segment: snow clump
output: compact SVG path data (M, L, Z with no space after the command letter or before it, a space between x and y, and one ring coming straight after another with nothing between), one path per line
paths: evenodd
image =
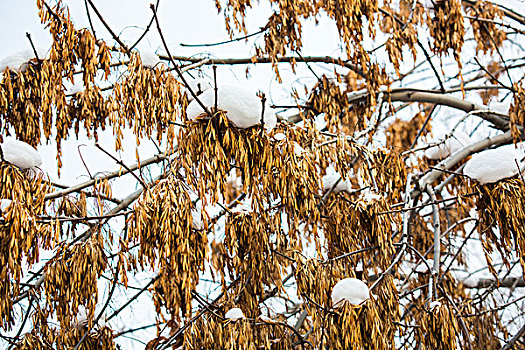
M0 199L0 210L1 212L5 212L10 205L11 205L12 201L11 199Z
M237 321L245 318L245 316L240 308L232 308L226 312L225 317L227 319L233 321Z
M431 302L429 305L429 310L433 310L433 309L441 307L441 302L440 302L436 300L436 301Z
M191 211L192 219L192 228L196 230L204 230L205 228L204 221L203 223L202 217L201 210L200 208L196 208Z
M466 146L472 142L469 136L463 132L457 130L453 135L447 138L447 136L443 136L437 137L426 143L430 145L437 144L429 148L425 151L425 155L428 159L435 160L439 160L445 158Z
M346 278L339 281L333 288L331 298L332 296L332 303L334 308L338 308L344 304L344 301L348 301L351 305L361 305L365 301L370 298L369 290L366 284L362 281L358 279L354 278Z
M300 146L297 142L293 142L294 149L294 153L296 157L302 156L303 153L307 151L306 150Z
M286 135L283 133L275 133L277 134L273 135L273 139L279 142L285 139L286 139Z
M35 54L32 48L30 48L25 50L15 53L0 60L0 72L4 72L6 68L8 68L13 71L20 72L25 72L27 69L31 60L36 59ZM49 58L50 48L40 47L35 48L39 59L45 59Z
M150 48L140 48L139 53L142 64L144 67L154 69L157 65L162 64L162 63L155 51Z
M38 167L42 164L42 160L36 149L30 145L24 142L13 139L7 139L0 145L2 152L3 160L8 162L24 170L31 168Z
M466 164L463 170L463 174L477 181L481 184L493 183L517 175L520 170L519 168L523 169L523 164L521 161L523 157L523 154L515 149L513 145L510 145L484 151L473 155L471 159Z
M261 123L262 105L261 99L257 95L239 87L225 85L219 87L217 93L217 108L226 112L227 118L235 127L245 129L257 125ZM198 102L194 100L187 106L187 114L189 120L196 121L200 116L205 116L205 112ZM215 103L215 89L208 89L198 96L199 101L208 108L214 107ZM276 125L277 119L274 113L272 113L268 104L266 104L264 110L264 127L269 131Z
M364 189L362 196L361 196L365 202L370 203L374 201L376 201L381 200L382 196L378 194L373 192L369 189L365 190Z
M489 105L490 110L491 110L498 113L507 114L509 113L511 103L510 100L508 100L504 102L492 101Z
M348 178L347 180L342 179L340 174L336 172L336 171L331 165L327 169L327 174L321 178L322 188L324 192L329 191L336 183L339 179L339 181L336 186L333 190L333 193L336 193L344 191L350 192L352 188L352 185Z

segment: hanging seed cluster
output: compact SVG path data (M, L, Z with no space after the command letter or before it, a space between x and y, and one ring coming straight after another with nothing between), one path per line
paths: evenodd
M103 239L101 235L96 234L84 242L79 242L69 246L64 244L58 251L56 255L46 266L45 271L44 289L48 306L51 310L56 311L56 316L62 327L66 329L70 327L73 318L78 312L79 306L83 306L93 315L98 299L98 293L97 282L107 266L107 260L103 250Z
M283 56L289 51L300 51L302 44L302 28L301 19L316 18L321 15L326 15L334 20L341 38L345 44L349 57L355 59L364 70L368 71L369 56L362 45L364 38L365 23L368 23L368 31L374 35L375 16L378 10L378 0L348 0L336 2L325 0L314 3L304 0L270 0L276 8L265 27L264 47L257 47L255 61L257 57L264 56L271 58L277 75L279 79L276 63L279 56ZM218 10L223 11L226 21L226 28L232 36L234 28L239 32L246 32L246 27L244 21L247 9L252 6L250 2L245 0L229 0L224 8L216 1Z
M273 171L266 173L266 178L262 180L263 185L274 198L281 198L281 202L284 211L287 215L290 228L298 227L299 221L316 222L319 214L318 210L319 176L317 155L312 148L312 140L316 137L307 133L315 128L309 128L295 131L291 128L287 128L285 132L287 136L284 140L278 141L272 144L273 150L273 160L272 167ZM292 228L290 234L293 234L295 230Z
M343 307L331 310L331 291L334 285L340 280L347 277L355 277L355 272L352 268L357 264L347 264L341 260L332 260L325 262L321 262L315 259L303 260L299 258L294 274L297 282L298 295L305 297L306 309L313 322L312 326L313 332L311 337L316 344L324 344L331 349L351 348L360 349L393 349L394 345L393 338L397 330L396 322L399 318L399 307L397 296L397 291L391 276L386 276L374 291L379 294L377 298L367 300L360 306L354 306L346 302ZM319 310L318 304L324 309Z
M416 330L416 337L418 344L420 344L422 350L443 349L450 350L457 349L457 339L459 332L459 326L455 316L449 304L444 301L441 301L441 305L436 307L431 310L421 310L417 318L419 327Z
M525 199L525 186L521 180L516 178L497 182L493 184L481 185L475 187L480 193L476 203L480 221L480 229L483 246L485 250L488 262L492 272L495 273L487 253L491 253L496 248L501 255L505 263L509 265L510 252L508 247L514 247L521 265L525 267L525 213L522 204ZM499 234L494 230L499 229Z
M382 332L381 326L382 318L376 305L374 299L370 299L361 306L356 307L347 303L342 307L338 309L336 313L330 313L327 318L325 338L322 340L327 349L357 349L361 350L368 349L380 350L385 349L395 349L394 344L388 339L386 334Z
M410 237L412 246L420 252L425 252L433 246L434 242L434 234L433 230L429 229L429 224L427 220L425 220L419 216L415 216L414 219ZM409 251L409 252L416 261L420 260L416 253Z
M294 271L294 276L297 282L297 290L299 296L306 296L317 304L327 308L331 308L331 292L332 288L340 279L350 277L356 277L354 269L348 269L341 260L335 260L325 264L317 259L308 259L298 258L296 267ZM315 305L309 305L308 312L315 320L322 318Z
M497 26L496 22L502 20L504 16L501 10L496 6L490 2L482 1L478 1L472 6L468 6L467 9L468 13L476 19L471 20L472 29L474 33L474 37L477 43L476 52L490 53L493 54L497 49L502 47L503 42L506 38L505 32Z
M86 330L79 330L75 328L71 328L63 336L57 336L52 331L49 335L49 337L42 337L42 334L26 333L19 343L15 345L14 349L19 350L42 350L55 349L62 350L73 349L79 342L82 338ZM77 348L80 350L112 350L116 349L113 332L108 327L103 327L102 329L91 331L85 338L82 344Z
M403 187L406 183L407 175L407 167L403 159L397 151L380 148L367 153L365 156L368 157L370 163L370 167L364 167L364 177L372 187L374 180L378 187L379 193L384 194L388 194L388 198L394 203L402 200L403 192Z
M207 120L204 114L202 119L192 123L188 122L188 126L181 129L178 140L178 145L180 152L182 165L186 173L191 180L190 185L199 194L200 198L206 198L211 195L211 202L217 202L219 198L219 193L224 193L226 180L231 170L235 165L241 172L244 193L257 194L260 183L257 181L263 174L271 171L272 153L268 136L260 126L256 126L246 129L239 129L232 126L223 111L219 111Z
M406 45L410 51L415 62L417 54L416 49L417 39L417 30L416 25L421 24L423 18L424 10L419 4L412 10L413 3L405 0L399 1L399 11L396 10L387 5L385 10L391 15L385 16L383 21L379 22L379 26L384 33L389 33L390 36L385 45L386 50L398 76L401 76L399 70L401 61L403 63L403 50Z
M139 55L135 53L131 57L128 66L128 74L121 83L116 84L114 91L115 101L117 105L118 117L113 121L117 145L117 149L122 149L121 139L122 135L121 129L127 123L129 128L133 128L133 132L137 139L137 144L141 143L140 139L154 135L157 141L161 142L164 134L167 130L167 139L172 147L175 136L174 125L169 123L175 121L177 112L188 103L184 101L180 85L173 76L161 66L153 69L143 66Z
M230 265L235 278L243 275L242 283L238 283L240 290L238 297L238 304L244 311L247 317L256 318L259 314L258 305L266 290L273 286L282 289L281 265L286 265L271 251L279 246L286 249L286 243L284 235L280 234L280 221L278 216L270 216L266 218L247 213L239 212L230 215L226 223L224 245L227 254L231 260ZM274 243L272 237L276 232L278 237ZM222 266L221 273L226 266Z
M427 116L422 113L417 113L411 120L405 121L397 118L386 130L386 147L390 149L395 149L395 151L400 153L409 149L414 141L419 131L423 126ZM431 126L429 122L424 128L420 136L423 137L431 131Z
M345 129L351 136L355 131L364 129L366 125L363 114L354 111L349 102L345 92L341 91L340 87L323 75L312 91L308 104L316 114L324 113L328 125L328 130L332 132L340 132L342 127L346 127Z
M204 317L193 323L188 332L185 333L184 342L184 348L193 349L240 349L244 350L267 349L290 350L297 347L293 347L294 333L283 324L262 322L258 320L241 320L233 322L222 320L213 314L208 317ZM219 312L227 311L227 309L220 308Z
M188 194L182 183L173 176L171 176L157 184L154 188L145 192L135 207L134 213L128 220L129 226L130 242L139 244L138 262L143 269L146 264L160 269L160 273L154 285L154 298L157 307L166 306L171 313L178 316L180 310L190 312L191 294L198 282L198 273L204 269L207 247L207 237L205 232L192 229L193 218L191 212L192 204Z
M389 214L378 215L378 213L389 211L389 206L384 198L379 199L368 202L360 198L356 199L346 193L340 193L332 196L327 200L323 214L324 220L323 231L327 240L328 256L331 258L365 248L378 246L377 250L373 249L358 256L371 261L371 266L377 266L386 269L391 262L391 258L394 250L391 238L393 217ZM358 262L348 258L349 266Z
M434 12L434 16L428 18L427 23L431 35L433 39L433 46L432 48L434 52L441 55L451 49L457 62L460 66L460 60L459 55L463 46L465 33L464 22L463 16L461 10L461 2L458 0L443 0L439 1L435 1Z
M35 306L35 311L32 316L33 328L30 332L26 333L18 343L13 347L18 350L26 350L35 349L44 350L51 349L56 343L57 336L54 328L50 327L48 320L51 311L42 308L37 303Z
M117 348L114 342L114 335L112 330L107 327L101 327L103 328L91 332L87 335L83 342L78 349L81 350L115 350ZM85 329L78 330L80 329L73 328L67 332L63 339L57 339L58 349L65 350L74 348L80 341L87 330Z
M471 314L475 312L481 315L478 317L472 317L468 319L471 322L468 322L469 330L473 337L471 344L474 350L497 350L501 348L500 341L498 337L499 331L502 334L508 333L504 328L498 315L494 312L486 312L487 310L474 309L468 314ZM504 335L505 339L507 339L509 335Z
M30 60L27 69L21 73L11 70L6 71L0 83L0 132L6 133L10 129L14 130L17 139L27 142L34 146L42 143L41 137L42 133L47 141L53 132L56 136L59 169L61 165L61 142L69 137L72 130L78 136L80 131L86 132L87 136L97 138L97 132L111 125L116 139L116 150L122 149L122 129L127 126L132 128L139 144L141 138L153 136L160 142L166 134L171 147L175 136L174 125L170 124L187 104L180 90L180 85L169 71L159 68L151 69L143 67L139 55L133 52L122 80L113 87L112 92L105 94L95 82L95 78L107 82L111 71L111 56L110 49L103 40L96 40L91 31L84 29L76 30L69 18L69 13L60 1L52 8L45 7L43 0L37 0L41 22L48 27L54 41L48 57ZM79 77L74 73L80 69L84 90L68 96L63 83L78 83Z
M43 182L42 177L39 175L32 179L28 172L23 172L15 166L2 162L0 166L0 198L12 200L11 204L1 213L0 224L0 263L2 267L0 277L0 326L8 329L13 321L12 314L12 295L18 295L20 291L20 284L25 264L31 265L38 261L40 247L48 250L59 237L55 237L56 231L53 224L39 223L36 216L44 213L44 198L49 189Z
M394 338L399 327L398 326L400 319L399 293L392 275L385 275L373 292L377 295L374 299L379 314L381 318L380 327L381 333L388 345L385 349L394 348Z
M101 41L97 42L89 30L75 30L64 7L59 2L50 13L42 0L37 0L41 22L47 25L53 38L53 44L48 58L31 59L25 72L6 71L0 84L0 114L2 120L0 129L4 132L10 128L14 129L17 138L35 146L41 142L41 132L49 141L52 131L56 130L57 149L61 155L60 142L68 137L70 128L77 123L83 123L88 133L96 132L95 128L102 125L106 114L97 115L86 110L91 109L98 112L106 110L98 90L94 85L95 76L98 70L102 70L106 76L109 74L110 58L109 48ZM89 101L67 101L63 85L64 78L74 83L74 74L77 64L83 69L83 80L88 92L84 98ZM69 113L78 109L79 113Z
M521 141L521 138L523 134L523 130L525 127L525 90L522 85L515 84L514 87L517 91L514 95L509 111L510 123L510 127L513 138L515 144Z
M112 113L113 107L110 101L104 98L99 87L95 85L91 85L83 91L74 94L68 104L68 116L61 121L64 123L57 127L57 131L62 139L67 139L70 129L73 129L78 138L80 130L85 130L89 138L93 137L98 140L97 130L101 129L104 130L106 126L108 116Z
M352 181L353 187L357 188L361 187L356 176L355 175L359 173L364 165L364 160L362 156L366 150L366 148L343 137L338 137L335 144L325 145L320 148L320 166L324 169L331 165L334 167L337 172L343 179Z

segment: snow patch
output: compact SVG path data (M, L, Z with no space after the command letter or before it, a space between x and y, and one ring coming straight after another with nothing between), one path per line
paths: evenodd
M11 199L0 199L0 210L1 212L5 212L10 205L11 205L12 201Z
M276 133L273 137L274 140L278 141L278 142L283 140L286 139L286 135L283 133Z
M1 145L3 160L8 162L22 169L27 169L40 166L42 164L42 160L37 150L30 145L24 142L13 139L6 139Z
M0 72L4 72L6 68L8 68L13 71L20 72L24 72L27 70L30 61L36 59L35 54L32 48L30 48L25 50L15 53L0 60ZM36 47L37 54L39 59L45 59L49 58L50 48L42 47Z
M262 321L266 323L276 323L269 317L264 315L260 315L259 318Z
M438 301L434 301L429 304L429 310L433 310L435 308L439 308L441 305L442 304Z
M139 52L140 58L143 66L147 68L154 68L158 65L163 63L162 62L156 52L150 48L142 48L138 50Z
M510 145L484 151L473 155L471 159L466 164L463 170L463 174L477 181L482 184L492 183L515 176L519 172L518 165L523 170L523 164L520 160L524 157L523 153L515 149L513 145Z
M193 209L191 212L192 218L192 228L196 230L204 230L205 228L204 222L203 222L202 218L202 214L200 209L198 207L197 209Z
M331 166L327 168L327 174L321 178L323 192L324 191L329 191L335 184L339 180L338 184L336 186L333 190L333 193L336 193L344 191L350 192L352 188L352 185L349 179L345 180L341 178L340 174L336 172L334 168Z
M331 298L332 296L332 303L334 308L341 307L344 303L344 301L347 301L353 305L361 305L365 301L370 298L370 293L367 285L362 281L358 279L354 278L346 278L339 281L333 288Z
M509 101L501 102L493 101L489 103L489 106L490 110L500 113L504 114L508 114L509 112L511 103L510 100Z
M253 213L253 210L250 204L248 203L241 203L229 211L232 213L251 214Z
M415 270L416 272L421 273L425 273L429 272L427 265L431 268L433 267L434 261L431 259L426 259L426 265L422 260L417 266Z
M235 86L224 85L219 87L217 93L217 107L221 110L226 111L226 115L233 125L239 128L248 128L260 124L261 120L262 104L261 100L256 94ZM192 101L187 108L187 114L189 120L196 121L200 116L205 116L205 112L197 101ZM270 109L269 105L266 103L264 113L264 124L267 131L271 130L277 124L277 119L274 113ZM215 103L215 89L211 89L204 91L197 99L208 108L214 107Z
M84 306L80 305L76 318L76 323L75 321L71 322L73 327L79 329L84 327L88 325L89 319L89 315L87 310ZM98 324L102 327L109 325L106 319L108 311L106 308L103 315L99 318ZM97 316L101 313L103 306L98 303L95 307L94 315L92 320L94 321Z
M382 197L382 196L378 194L371 191L372 190L366 189L368 190L364 190L363 193L362 198L365 202L370 203L374 201L380 200Z
M225 317L227 319L234 321L235 321L246 318L245 317L245 316L240 308L232 308L226 312Z
M297 156L301 156L305 151L306 153L305 149L300 146L297 142L293 142L294 150L294 154Z
M80 82L76 83L70 87L66 90L66 95L73 95L81 92L85 90L84 84L81 80Z

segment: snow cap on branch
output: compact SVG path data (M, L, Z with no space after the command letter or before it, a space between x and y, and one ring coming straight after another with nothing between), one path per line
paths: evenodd
M441 302L436 300L436 301L431 302L428 307L430 309L428 310L433 310L433 309L441 307Z
M0 210L1 212L5 212L10 205L11 205L12 201L11 199L0 199Z
M285 138L286 140L286 134L282 133L277 133L273 135L273 139L279 142L280 141L284 140Z
M202 214L202 208L199 206L195 207L197 208L191 210L192 220L192 228L196 230L203 230L206 228L205 227L202 216L207 214Z
M162 64L162 62L156 52L150 48L145 47L138 50L142 64L144 67L149 68L154 68L160 64Z
M370 295L368 287L364 282L358 279L354 278L346 278L339 281L333 288L331 297L332 297L333 308L341 307L344 303L344 301L347 301L353 305L361 305L365 301L370 298Z
M425 156L429 159L435 160L439 160L445 158L471 143L471 140L469 136L463 132L457 130L454 134L449 137L443 136L437 137L426 143L430 145L437 144L429 148L425 151Z
M28 49L21 51L6 57L0 60L0 72L4 72L5 69L8 68L13 71L20 72L25 72L27 69L31 60L36 59L35 54L32 48L28 48ZM49 56L50 48L42 47L36 47L37 54L39 59L47 59Z
M42 164L42 160L37 150L30 145L24 142L13 139L7 139L0 145L2 150L3 160L8 162L22 169L27 169L40 166Z
M523 170L523 162L521 161L524 156L523 153L515 149L513 145L510 145L487 150L473 155L471 159L466 164L463 171L465 175L477 181L481 184L493 183L517 175L521 168Z
M226 319L234 321L237 321L245 318L245 316L240 308L232 308L226 312L225 317Z
M347 180L342 179L339 173L336 172L334 168L331 166L327 168L327 174L321 178L323 192L324 191L329 191L336 183L339 179L339 181L336 186L333 190L333 193L339 193L337 192L347 191L347 192L351 191L352 186L351 182L347 179Z
M226 116L231 123L238 128L248 128L257 125L261 123L262 105L262 101L256 94L235 86L224 85L219 87L217 93L217 108L226 112ZM194 100L187 106L187 113L188 119L195 121L201 116L205 116L204 111L198 102ZM264 107L264 125L267 130L271 130L276 125L277 119L267 102ZM215 103L215 89L208 89L198 96L199 101L208 108L214 107Z

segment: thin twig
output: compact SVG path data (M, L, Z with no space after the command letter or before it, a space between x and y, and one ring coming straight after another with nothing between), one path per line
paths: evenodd
M143 188L147 188L147 186L145 182L136 174L129 168L127 166L125 163L115 157L100 146L97 141L95 144L96 147L107 155L111 158L118 164L128 171L141 185Z
M87 0L89 4L101 22L111 35L114 40L118 43L128 56L132 55L131 54L129 49L120 39L113 31L104 19L98 10L93 3L92 0Z
M35 47L30 34L29 32L26 32L26 37L27 37L29 41L33 51L36 59L39 61L40 61L39 56L38 58L38 53Z
M264 27L259 30L259 31L240 37L214 43L200 44L187 44L181 43L180 46L187 47L208 47L217 46L230 43L247 39L251 37L262 33L266 31L268 27Z

